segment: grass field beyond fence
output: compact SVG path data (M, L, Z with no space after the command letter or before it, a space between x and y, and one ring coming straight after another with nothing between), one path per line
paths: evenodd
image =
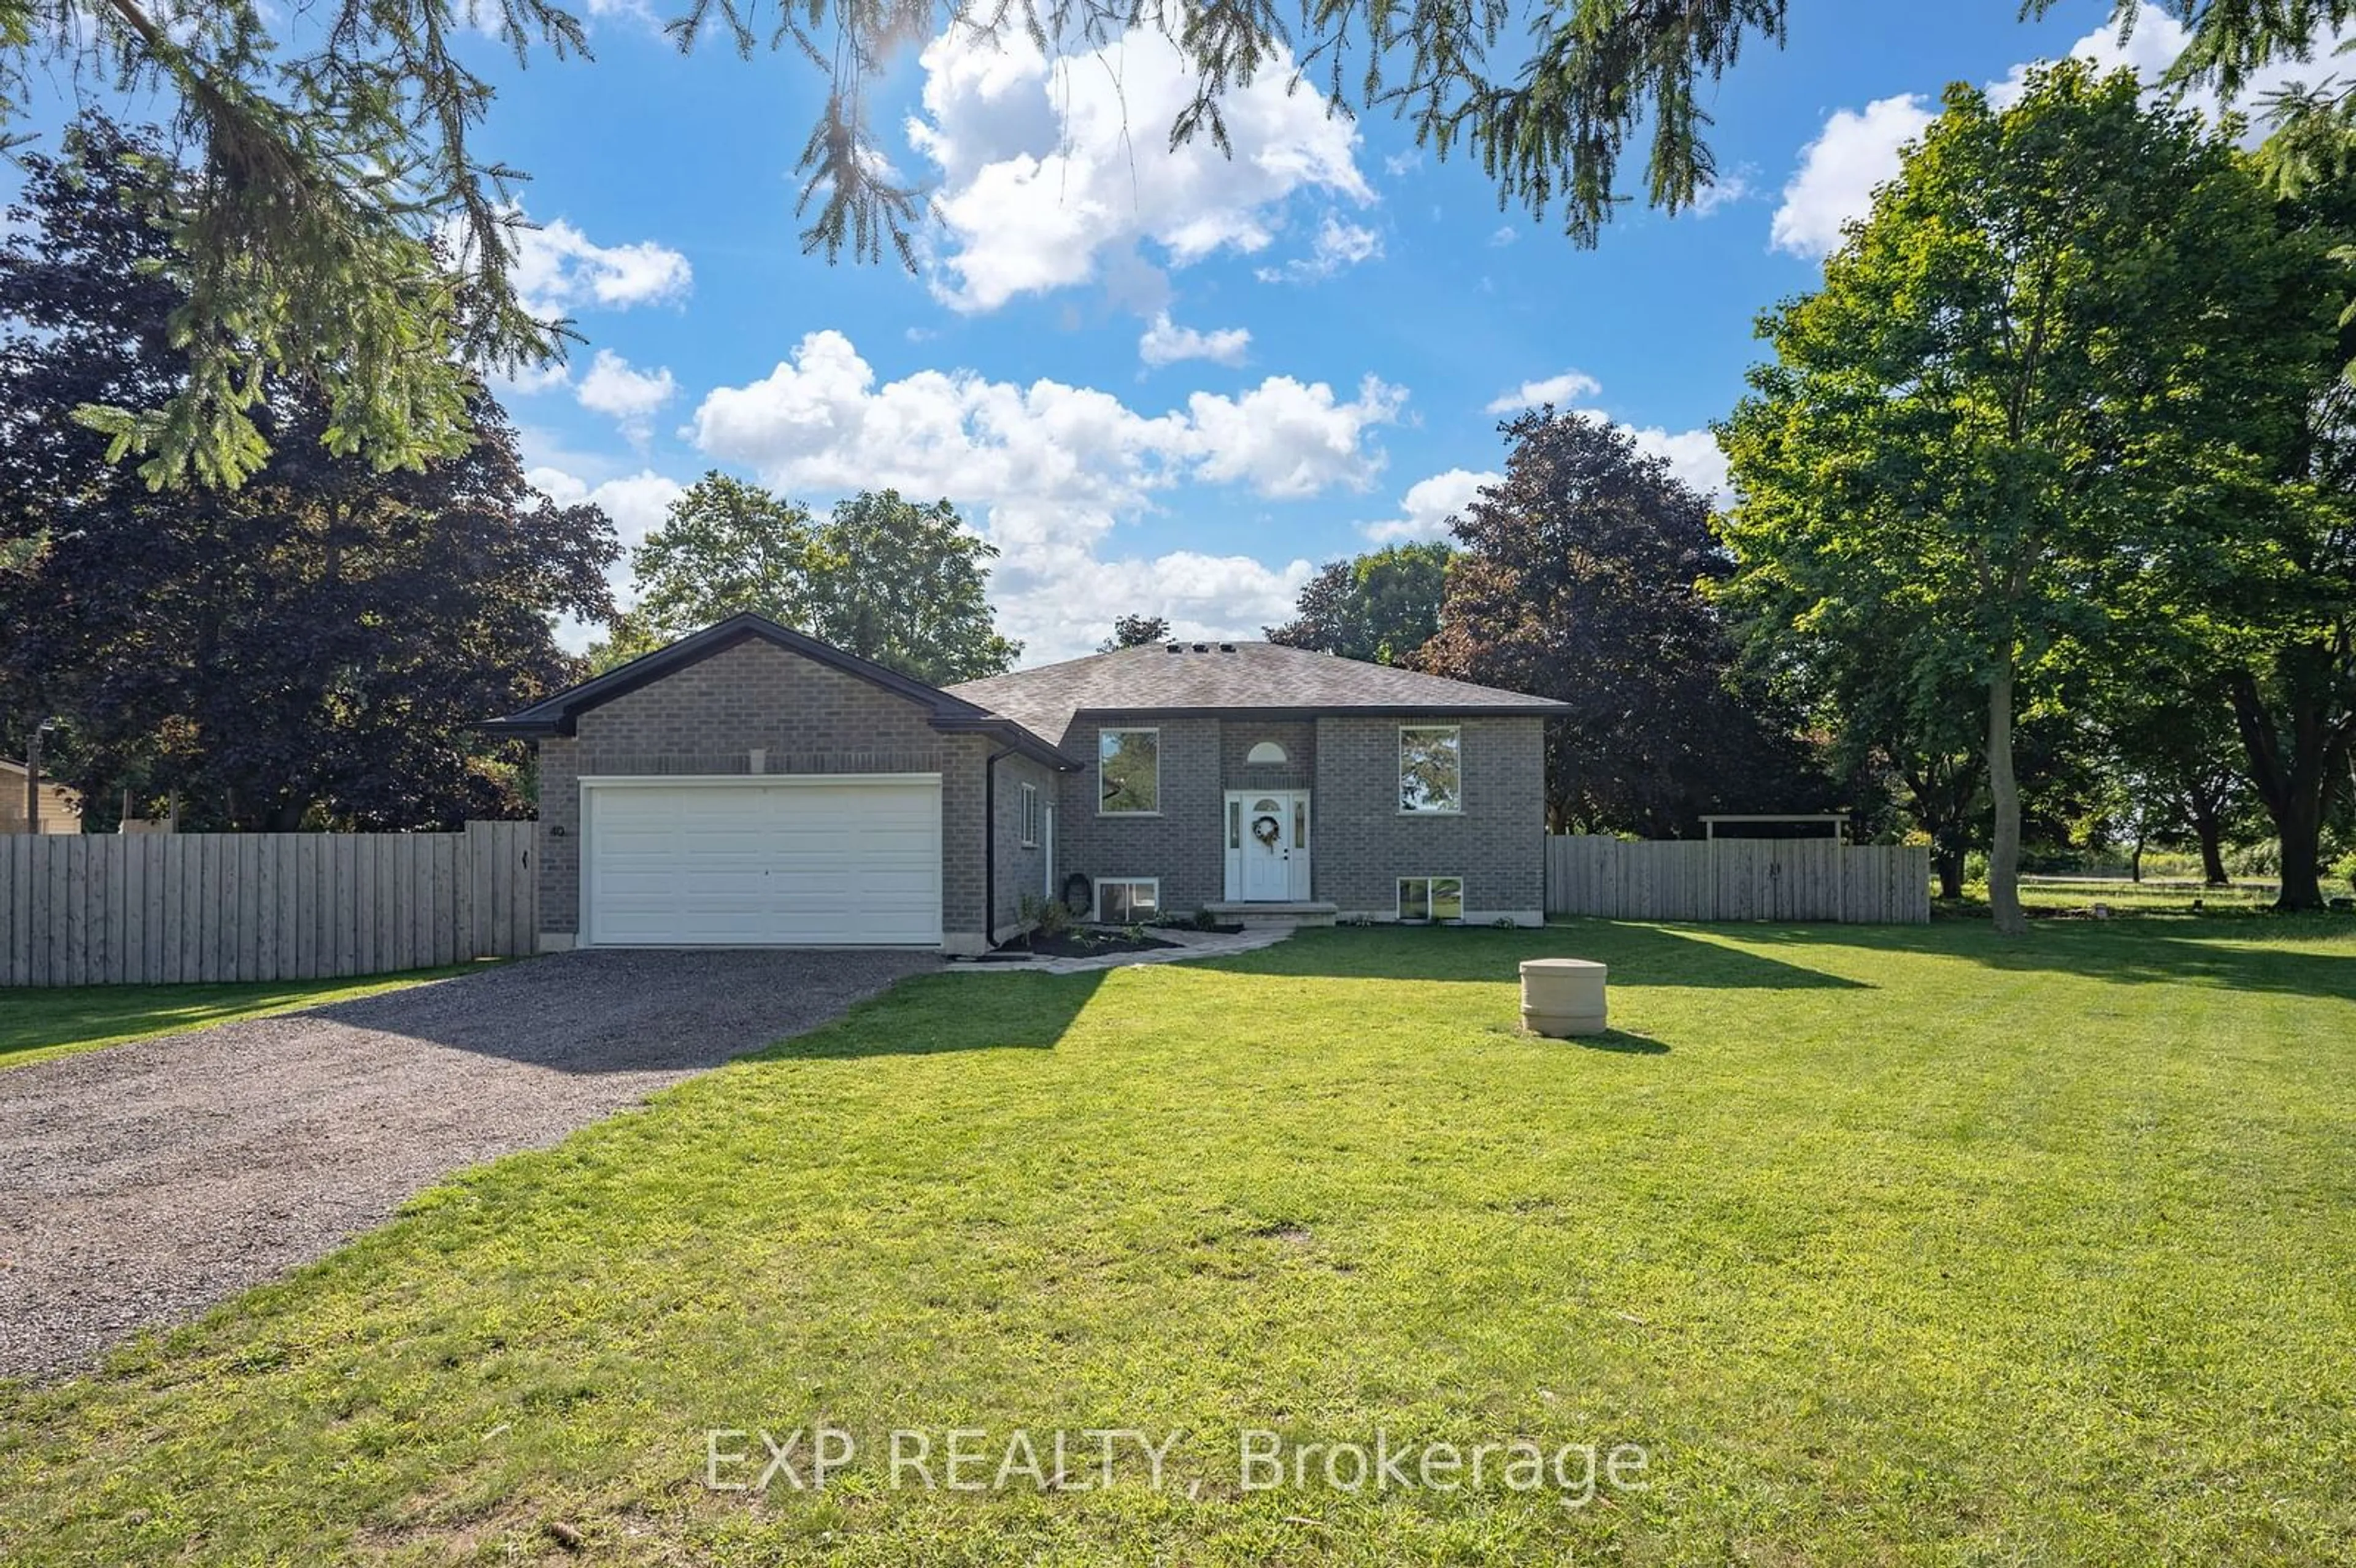
M507 1159L420 1197L402 1220L292 1278L59 1386L0 1388L0 1560L11 1563L1090 1564L2332 1563L2356 1561L2356 951L2347 923L2244 919L2050 923L2019 944L1965 920L1919 926L1331 931L1231 961L1071 976L939 976L907 983L834 1026L688 1084L548 1151ZM1239 1485L1238 1432L1287 1441L1641 1445L1644 1483L1578 1506L1547 1491L1367 1490ZM1159 1490L1133 1455L1108 1487L949 1492L892 1485L883 1446L891 1429L983 1428L992 1473L1014 1429L1179 1431ZM854 1431L863 1456L821 1491L707 1489L710 1428ZM1607 960L1616 1033L1573 1044L1516 1032L1515 963L1542 954Z

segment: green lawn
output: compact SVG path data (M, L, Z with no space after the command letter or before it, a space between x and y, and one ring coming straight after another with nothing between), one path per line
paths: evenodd
M2032 912L2086 912L2098 902L2116 913L2190 915L2196 899L2209 914L2253 912L2272 904L2278 891L2275 882L2240 882L2225 888L2208 888L2195 880L2165 885L2154 880L2138 884L2126 880L2032 878L2024 880L2021 890L2024 905ZM1983 901L1986 888L1976 885L1972 891ZM2326 888L2327 896L2346 891L2345 888Z
M360 978L156 986L113 986L8 989L0 1007L0 1069L165 1033L205 1028L249 1018L346 1000L469 971L478 965L472 965Z
M288 1280L62 1386L0 1388L0 1559L12 1563L241 1562L959 1564L2350 1563L2356 1555L2356 948L2349 922L2055 922L2014 945L1972 921L1887 930L1561 925L1543 933L1443 930L1318 932L1239 960L1074 976L940 976L905 984L833 1027L687 1084L546 1152L509 1158L424 1196L401 1220ZM1245 1428L1305 1442L1641 1444L1645 1481L1578 1508L1547 1492L1336 1489L1243 1490L1235 1444ZM1106 1488L953 1493L891 1483L885 1433L963 1427L994 1472L1013 1429L1181 1428L1159 1491L1132 1455ZM822 1492L707 1490L708 1428L851 1430L861 1453ZM1549 953L1611 961L1616 1034L1579 1045L1516 1033L1514 961Z

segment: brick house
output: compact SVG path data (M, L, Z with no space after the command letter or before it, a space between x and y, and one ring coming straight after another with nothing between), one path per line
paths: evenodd
M1019 933L1025 897L1063 899L1087 917L1119 923L1209 908L1226 919L1542 920L1543 728L1560 705L1511 692L1260 643L1153 644L937 689L754 615L739 615L486 727L535 742L540 765L541 945L924 945L969 955Z

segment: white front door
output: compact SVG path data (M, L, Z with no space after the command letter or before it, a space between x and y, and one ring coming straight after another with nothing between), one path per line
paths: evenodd
M1304 901L1309 898L1311 883L1308 837L1309 791L1228 792L1226 802L1226 894L1229 901L1276 902Z
M1290 801L1287 794L1273 793L1255 797L1246 805L1242 897L1246 901L1284 901L1290 898Z

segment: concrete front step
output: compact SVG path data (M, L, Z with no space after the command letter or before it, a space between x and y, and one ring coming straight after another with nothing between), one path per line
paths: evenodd
M1331 902L1311 901L1270 902L1214 902L1205 907L1219 921L1227 923L1240 923L1248 928L1295 928L1306 926L1332 926L1336 923L1338 906Z

